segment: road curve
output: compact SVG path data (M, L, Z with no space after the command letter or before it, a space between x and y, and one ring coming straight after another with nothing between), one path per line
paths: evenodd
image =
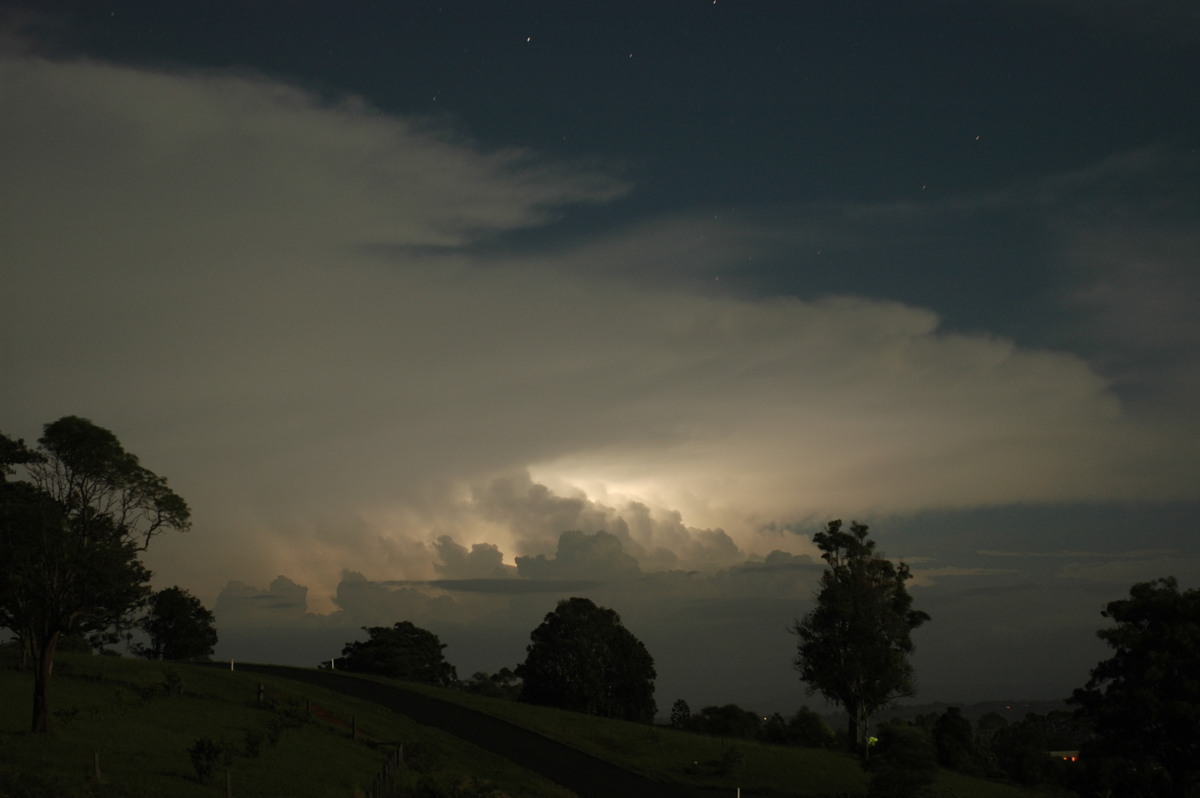
M352 677L337 672L269 665L238 664L238 670L264 673L296 681L306 682L378 704L406 716L420 724L437 728L505 758L526 769L539 774L585 798L696 798L715 794L706 790L693 791L677 785L659 783L541 735L479 712L399 687Z

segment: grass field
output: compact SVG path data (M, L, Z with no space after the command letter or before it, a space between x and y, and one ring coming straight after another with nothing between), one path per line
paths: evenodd
M232 795L238 798L365 796L395 746L405 746L404 795L568 797L571 793L492 754L369 703L283 679L213 667L83 655L61 655L52 686L52 732L44 736L27 733L31 703L32 676L11 666L0 668L0 798L71 798L75 796L225 796L227 775ZM720 739L414 685L406 686L504 719L656 779L729 791L731 798L740 787L745 797L865 795L868 780L855 759L842 753ZM935 787L938 798L1015 798L1033 793L942 771ZM203 738L218 747L208 779L201 778L189 752Z
M50 734L28 734L33 676L10 667L0 668L0 798L73 798L77 796L200 797L226 794L226 772L235 798L364 797L397 744L404 744L408 795L422 782L427 793L448 792L470 782L513 796L567 798L569 792L457 738L417 725L385 709L318 688L221 668L85 655L59 655L52 684ZM202 738L221 746L207 784L201 781L188 751ZM258 684L264 684L264 701L258 701Z

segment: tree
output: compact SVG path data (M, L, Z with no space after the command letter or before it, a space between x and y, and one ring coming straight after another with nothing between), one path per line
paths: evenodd
M1114 649L1113 657L1097 664L1084 688L1076 690L1070 702L1079 705L1078 715L1094 724L1095 740L1082 751L1085 763L1098 758L1114 760L1112 772L1127 773L1143 792L1128 789L1129 794L1186 796L1200 775L1200 589L1179 590L1174 576L1132 586L1129 598L1108 603L1102 614L1117 624L1096 634Z
M945 768L962 772L971 772L975 770L976 753L974 745L974 733L969 721L963 717L959 708L951 706L947 708L943 714L936 719L932 731L933 740L936 747L938 764Z
M1054 763L1048 755L1050 750L1059 750L1051 742L1047 734L1047 724L1044 716L1029 712L1024 719L996 730L991 742L991 751L1000 770L1008 778L1016 782L1031 786L1046 782L1051 776Z
M686 700L681 698L676 700L672 706L670 717L670 727L677 729L681 729L686 728L692 717L690 707Z
M702 708L698 714L692 714L686 729L713 736L750 739L758 737L761 730L762 720L758 714L733 704L709 706Z
M207 659L212 655L218 638L213 615L198 599L182 588L176 586L156 592L150 596L148 613L137 624L149 637L149 645L136 647L136 653L147 658L168 660Z
M478 671L468 680L458 685L468 692L491 697L515 700L519 694L520 688L520 683L514 671L507 667L503 667L493 675L483 671Z
M443 651L446 647L434 633L416 626L408 621L400 621L390 627L362 627L368 634L368 640L349 642L343 648L339 667L347 671L373 674L439 686L451 686L457 682L456 668L444 659Z
M848 716L848 739L851 750L866 758L869 716L898 697L915 695L914 670L907 659L914 649L910 632L930 619L927 613L911 609L912 600L904 584L912 577L907 565L901 561L898 567L875 552L875 542L867 538L868 526L852 523L850 533L841 531L842 521L835 519L813 537L828 565L821 578L816 607L791 628L799 638L798 653L794 665L811 693L818 691L845 709Z
M526 660L515 671L523 681L520 701L598 715L650 723L655 718L656 706L653 696L656 674L652 658L642 643L622 625L618 614L611 609L599 607L587 598L572 597L559 602L556 609L545 616L543 623L532 632Z
M50 676L59 639L73 635L99 635L112 628L131 623L131 613L146 600L150 573L138 559L153 537L165 529L187 530L190 516L188 505L167 486L166 480L140 465L136 456L125 451L114 434L82 418L69 416L45 425L36 452L1 434L0 507L0 626L12 630L30 651L35 664L34 693L31 729L36 732L48 731ZM7 481L16 464L23 467L28 481Z
M816 748L833 748L835 737L825 720L817 713L808 707L801 707L788 721L787 731L789 740L800 746Z

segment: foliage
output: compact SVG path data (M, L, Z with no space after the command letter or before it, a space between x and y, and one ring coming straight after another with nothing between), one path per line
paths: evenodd
M872 798L913 798L929 794L937 772L937 753L933 742L925 732L917 727L905 724L889 724L881 727L870 764L871 777L868 795Z
M786 744L790 743L787 722L780 713L776 712L770 716L762 719L759 730L759 739L765 742L777 744Z
M1008 725L1008 721L1001 715L993 710L978 718L973 739L981 774L987 776L995 776L1001 773L998 761L994 751L994 742Z
M444 645L434 633L416 626L408 621L400 621L390 627L363 627L370 638L366 641L349 642L344 646L339 666L343 670L377 675L440 686L451 686L457 681L456 669L443 656Z
M802 707L788 720L787 729L787 738L789 742L802 746L816 748L831 748L834 744L834 735L828 724L819 714L807 707Z
M812 692L818 691L847 710L849 746L865 757L869 716L896 698L915 694L914 670L907 659L914 649L910 632L930 619L927 613L911 609L912 600L904 584L912 577L906 563L895 564L875 553L875 542L867 538L868 526L852 523L850 533L841 531L842 521L835 519L813 537L828 565L821 579L816 607L791 628L799 638L795 667Z
M141 466L134 455L125 451L113 433L79 417L68 416L46 425L36 452L0 434L0 561L6 565L0 573L0 626L14 631L36 661L31 729L43 733L49 726L49 685L55 653L61 637L76 635L104 636L105 631L130 624L131 613L147 598L149 573L138 559L153 537L165 529L187 530L190 522L187 504L167 487L166 480ZM22 466L29 481L7 481L17 465Z
M681 698L676 700L672 706L670 717L670 724L672 728L681 729L686 727L691 717L691 712L690 707L686 700Z
M460 685L466 692L497 698L516 699L521 689L520 681L512 669L504 667L492 675L482 671L476 672L471 678Z
M997 725L988 733L976 735L980 741L977 745L981 762L991 762L996 774L1022 784L1033 785L1061 781L1061 764L1048 756L1047 752L1054 750L1078 750L1090 731L1067 711L1054 711L1043 715L1030 713L1018 723Z
M693 714L684 728L688 730L720 737L727 737L745 739L754 739L759 736L761 727L761 718L755 713L741 708L733 703L721 706L709 706L702 708L698 714Z
M653 660L643 644L621 624L619 615L611 609L599 607L588 599L575 597L560 601L557 606L532 633L526 659L515 671L523 681L520 701L592 714L649 723L655 718L656 706L653 696L656 673Z
M942 715L938 717L933 727L932 734L937 753L937 761L940 766L962 772L975 772L977 758L974 743L974 734L970 722L963 717L958 707L948 707Z
M134 649L139 655L152 659L178 660L191 659L206 659L210 657L218 640L217 632L214 626L214 616L198 599L182 588L175 586L155 592L150 598L148 613L137 624L148 634L150 642L148 646L138 646Z
M1084 688L1076 690L1071 701L1079 706L1078 714L1094 723L1096 739L1084 749L1084 761L1111 760L1107 766L1114 775L1128 774L1130 784L1116 785L1130 794L1185 796L1200 779L1200 589L1180 591L1174 577L1133 585L1129 598L1110 602L1102 614L1116 624L1097 633L1114 650L1112 658L1097 664Z
M197 739L188 750L189 755L197 776L197 780L203 783L208 783L211 779L216 766L225 753L224 746L206 737Z

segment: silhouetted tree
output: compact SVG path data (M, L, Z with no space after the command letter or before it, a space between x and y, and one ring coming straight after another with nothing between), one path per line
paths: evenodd
M1001 715L994 711L990 711L978 719L975 730L974 741L981 768L986 776L997 776L1001 774L1000 766L995 753L994 746L996 735L1003 731L1008 725L1008 721Z
M598 715L650 723L655 716L654 683L656 676L653 660L643 644L621 624L619 615L611 609L599 607L587 598L572 597L559 602L557 606L532 633L526 659L515 671L523 681L520 701Z
M672 706L670 718L670 724L672 728L681 729L686 727L691 717L690 705L683 699L677 699Z
M492 675L482 671L476 672L472 677L461 685L466 691L477 694L497 698L515 699L519 694L521 688L520 681L512 669L504 667Z
M1200 590L1190 589L1181 593L1174 576L1132 586L1129 598L1110 602L1102 614L1117 625L1099 631L1097 635L1115 649L1111 658L1096 665L1085 687L1075 691L1071 701L1079 706L1078 714L1094 724L1096 739L1085 748L1084 760L1111 759L1113 773L1126 773L1134 786L1122 785L1123 790L1142 789L1147 794L1185 797L1200 775Z
M1047 753L1054 749L1047 731L1047 725L1044 717L1030 712L1024 719L997 730L992 739L992 751L1003 774L1014 781L1032 786L1050 780L1054 764Z
M213 615L197 598L184 589L175 586L156 592L150 597L148 613L139 622L139 626L149 635L149 645L135 647L135 653L147 658L168 660L207 659L212 655L218 638Z
M446 647L434 633L416 626L408 621L400 621L389 627L362 627L368 634L368 640L349 642L344 646L338 667L343 670L377 675L440 686L451 686L457 681L456 668L444 660L443 651Z
M850 532L843 532L841 520L834 520L813 538L829 566L822 575L816 607L791 628L800 638L795 666L811 692L818 691L845 709L848 716L848 741L850 749L866 757L869 716L898 697L915 695L913 668L907 659L914 649L910 632L928 620L928 614L912 609L912 600L904 584L912 577L907 565L901 561L898 567L875 552L875 542L867 538L868 526L852 523Z
M53 661L60 639L72 635L98 635L114 627L131 623L131 614L148 597L150 573L138 559L153 537L165 529L187 530L190 513L185 501L168 488L166 480L140 465L136 456L125 451L114 434L82 418L69 416L45 425L37 451L28 450L23 443L1 436L0 503L0 626L14 631L31 652L35 665L32 731L48 731L49 687ZM7 481L15 465L22 465L28 481Z
M962 772L973 772L977 771L973 729L969 721L963 717L958 707L948 707L942 715L938 717L933 726L932 733L937 752L938 764L943 767Z
M791 740L786 719L780 713L776 712L762 720L760 728L760 739L766 742L774 744L789 744Z

